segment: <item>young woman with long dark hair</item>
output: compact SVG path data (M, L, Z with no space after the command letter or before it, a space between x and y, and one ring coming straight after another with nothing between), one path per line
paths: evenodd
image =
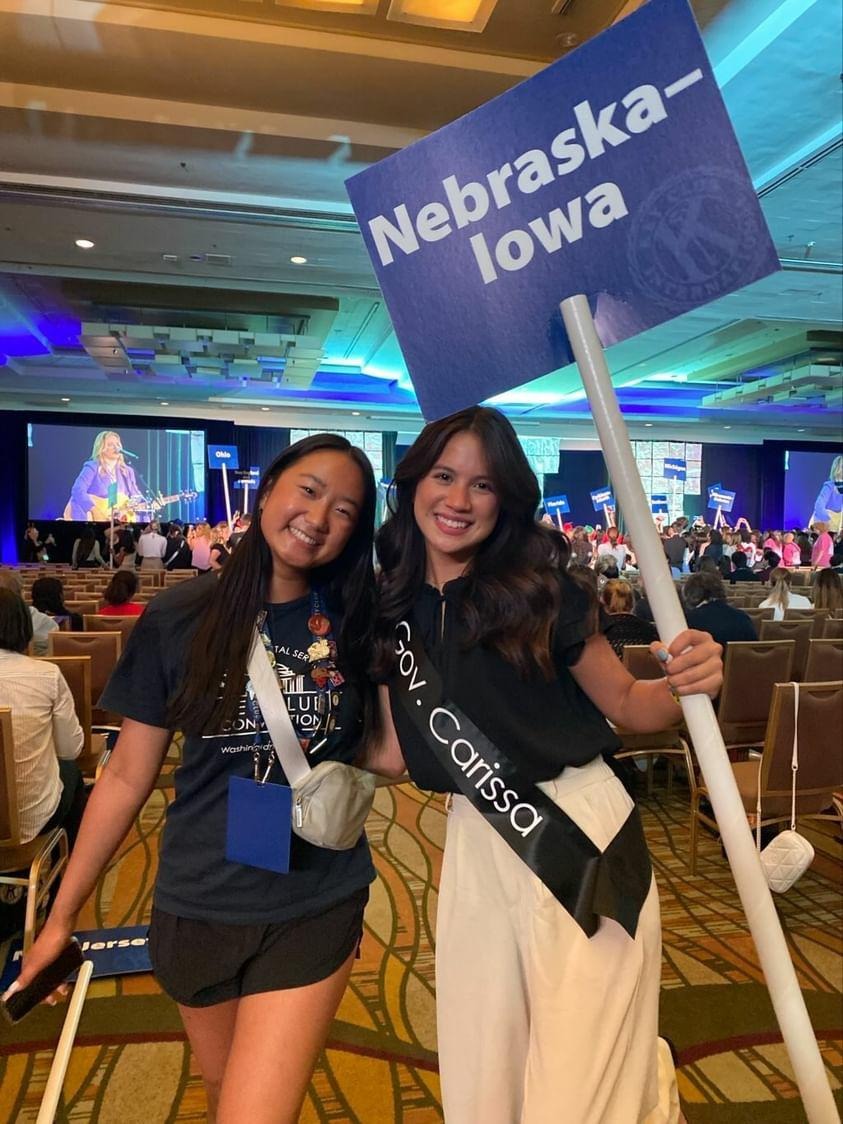
M590 590L566 576L567 540L535 521L540 491L511 425L495 410L476 407L428 425L396 469L388 518L376 543L383 570L374 664L384 706L383 735L372 761L381 772L399 773L404 763L420 788L452 793L437 920L437 1002L440 1068L446 1124L532 1124L561 1119L582 1124L660 1124L680 1119L670 1052L657 1035L660 961L660 923L657 893L635 805L606 761L620 744L608 722L642 733L665 729L682 714L673 694L717 693L721 680L720 649L707 634L685 630L664 652L669 678L633 681L603 636L605 621Z
M363 911L374 872L364 835L350 850L326 850L292 836L289 873L227 858L226 831L252 837L253 822L236 818L228 791L242 790L242 778L283 779L247 680L248 658L258 624L294 727L311 764L330 759L351 763L358 757L370 690L366 673L375 603L372 552L376 490L372 469L365 455L339 436L321 434L291 445L267 470L258 488L257 517L222 572L163 591L140 617L104 696L104 706L125 716L117 746L94 790L74 854L46 926L23 963L22 984L57 955L72 933L77 914L150 793L174 730L185 731L184 748L163 838L150 931L150 951L158 980L178 1005L207 1090L210 1118L225 1124L295 1124L310 1076L343 992L361 935Z

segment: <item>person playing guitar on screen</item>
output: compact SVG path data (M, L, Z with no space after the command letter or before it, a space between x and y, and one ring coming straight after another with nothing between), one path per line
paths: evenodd
M94 440L91 458L84 463L72 487L71 496L64 513L64 518L73 520L110 521L112 506L134 518L133 505L141 506L145 505L145 498L137 482L134 470L125 461L120 434L113 431L100 431ZM116 502L112 505L108 500L109 487L116 485Z
M842 528L843 518L843 455L838 455L832 461L828 478L823 484L816 498L811 523L815 528L817 523L826 523L832 534L838 534Z

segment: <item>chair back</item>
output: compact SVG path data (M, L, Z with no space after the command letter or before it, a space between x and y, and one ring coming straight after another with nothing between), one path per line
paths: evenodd
M119 631L103 632L79 632L65 633L56 631L48 635L48 656L75 656L86 655L91 657L91 675L90 696L93 709L97 711L97 702L112 672L118 663L122 649L122 636ZM98 717L99 712L93 716Z
M805 569L795 569L790 572L791 583L791 587L806 587L811 585L812 575L812 571L810 567Z
M0 848L19 846L20 840L20 833L18 812L13 730L10 707L0 707Z
M808 655L808 650L813 630L813 619L807 620L785 620L779 621L765 620L761 622L759 633L759 640L794 640L796 647L794 661L791 678L797 681L805 679L805 671Z
M832 794L843 786L843 757L836 743L835 731L839 732L843 711L843 681L821 684L807 682L799 686L798 734L797 811L805 814L818 813L831 804ZM792 759L794 724L794 683L778 683L774 688L768 731L763 750L761 770L761 796L789 798L792 792Z
M823 623L822 639L843 639L843 618L826 618Z
M726 649L723 685L719 699L718 722L727 745L745 745L762 744L765 734L774 684L791 679L796 643L792 640L770 642L754 641L729 642Z
M623 664L634 678L638 680L646 680L664 678L664 673L661 666L653 656L648 645L625 645L623 649Z
M139 618L137 615L92 615L86 614L83 618L83 624L85 632L106 632L119 631L122 637L122 648L125 648L128 639Z
M745 606L742 611L746 613L751 619L758 634L762 621L773 619L774 612L774 608L762 609L750 604L750 599L746 599Z
M815 683L827 683L843 680L843 639L812 639L809 645L809 653L806 667L805 678L806 682Z
M74 708L85 738L82 753L82 757L91 754L92 717L91 678L92 659L90 655L83 656L51 656L39 657L43 661L52 663L59 668L73 696Z
M81 615L97 613L100 606L100 601L91 599L81 599L66 600L65 604L69 611L77 613Z

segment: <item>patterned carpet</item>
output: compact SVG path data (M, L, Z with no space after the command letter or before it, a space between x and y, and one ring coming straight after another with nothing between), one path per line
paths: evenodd
M303 1124L431 1124L441 1121L435 1047L433 936L445 820L442 802L407 786L379 790L368 829L379 874L367 913L364 948L316 1073L301 1118ZM655 794L641 802L660 887L665 939L662 1028L681 1053L680 1090L689 1124L786 1124L805 1120L729 872L715 839L703 837L698 876L686 875L687 805L681 784L669 798L657 782ZM91 986L58 1120L104 1124L160 1124L204 1119L204 1094L174 1008L149 975L96 982ZM777 904L838 1099L843 1079L843 959L839 867L828 863L832 879L811 871ZM80 929L135 924L148 919L159 838L170 781L164 777L79 922ZM58 1013L44 1008L0 1039L0 1122L35 1121L60 1021Z

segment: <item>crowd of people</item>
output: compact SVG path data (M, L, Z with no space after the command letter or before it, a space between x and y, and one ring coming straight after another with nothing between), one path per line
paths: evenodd
M776 614L800 603L789 582L790 566L814 565L813 605L843 606L842 557L821 527L813 535L673 525L662 533L667 564L682 583L688 626L669 646L660 643L635 566L634 545L616 528L569 527L566 535L536 519L540 490L510 423L496 410L476 407L428 425L396 468L387 521L375 534L376 484L368 459L341 436L318 434L292 445L263 473L254 518L228 524L117 526L104 542L86 530L73 546L74 567L114 566L102 613L140 614L100 705L122 716L121 735L78 820L85 799L69 766L80 749L79 731L57 670L25 655L42 624L76 626L57 578L36 580L27 608L15 572L0 572L0 704L11 699L16 740L49 758L28 822L34 832L61 821L76 843L46 924L22 963L21 984L59 955L82 908L153 788L174 731L185 735L176 791L164 832L150 928L150 953L159 983L177 1004L206 1087L211 1120L293 1123L352 969L374 871L364 834L347 850L317 846L293 832L287 862L256 847L251 858L230 858L229 839L254 825L236 821L244 799L260 827L259 787L285 781L258 703L252 660L265 657L308 763L340 762L448 794L449 812L436 941L438 1034L444 1112L449 1124L549 1119L561 1103L571 1120L673 1124L681 1120L671 1052L658 1035L660 932L658 895L635 804L611 765L619 727L646 734L675 723L681 695L719 693L724 642L755 636L750 618L727 603L725 582L766 581ZM200 577L165 590L145 606L134 603L139 571L188 567ZM660 679L634 680L618 658L630 643L649 645L666 672ZM38 723L26 728L18 685L28 681Z

